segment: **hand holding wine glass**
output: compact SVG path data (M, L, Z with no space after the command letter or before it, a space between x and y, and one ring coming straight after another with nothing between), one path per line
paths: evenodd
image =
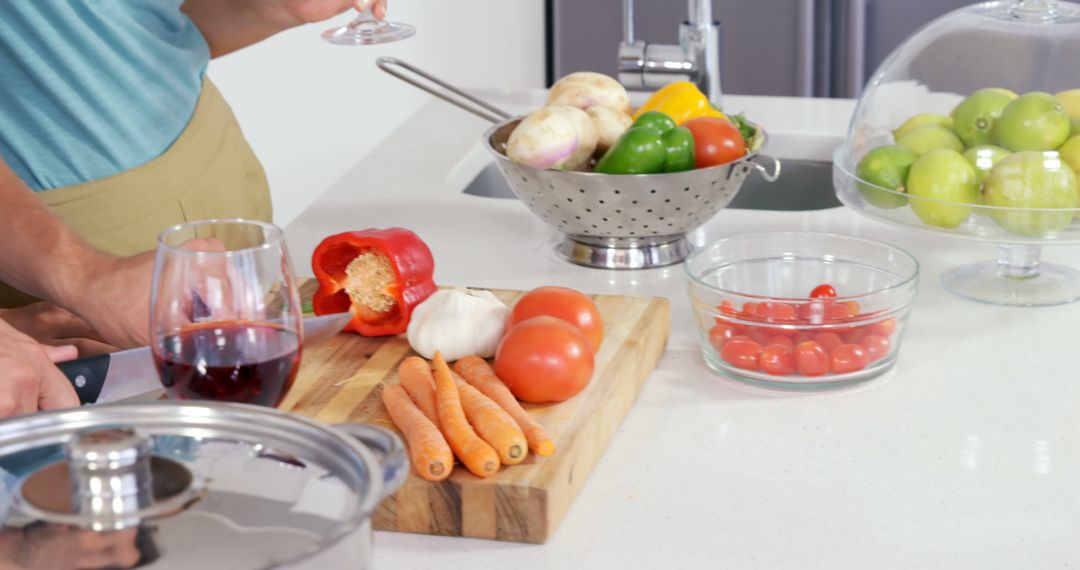
M322 34L323 40L336 45L372 45L396 41L408 38L415 34L416 28L408 24L389 22L385 21L386 11L386 0L372 0L368 2L358 2L358 4L367 4L366 8L357 7L360 13L350 24L329 29Z
M239 220L213 220L180 225L165 231L159 239L152 291L152 327L154 355L163 384L171 398L221 400L275 406L284 398L298 369L300 354L300 307L291 266L280 229L270 224Z

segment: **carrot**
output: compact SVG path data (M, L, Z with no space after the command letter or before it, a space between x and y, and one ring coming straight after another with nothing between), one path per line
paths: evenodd
M467 418L480 437L495 449L504 465L511 465L519 463L524 460L528 453L528 445L525 436L513 418L504 410L489 398L467 383L456 374L452 372L457 384L463 407Z
M457 386L449 368L441 353L437 351L433 360L438 416L443 433L455 454L473 474L482 477L490 476L498 470L500 463L499 455L491 446L478 436L466 418Z
M451 474L454 458L448 443L436 425L429 420L412 401L402 386L394 384L382 386L381 397L391 417L406 439L413 464L421 477L430 481L441 481Z
M398 373L400 382L418 408L435 424L439 425L436 403L434 382L430 366L423 358L413 356L403 360L399 366Z
M489 364L483 359L476 356L466 356L456 361L454 368L467 382L500 406L515 420L524 433L533 452L544 457L552 455L555 451L555 444L544 428L530 415L521 406L517 400L497 376Z

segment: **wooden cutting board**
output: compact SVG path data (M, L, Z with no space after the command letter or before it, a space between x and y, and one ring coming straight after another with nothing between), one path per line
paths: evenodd
M593 297L605 324L605 339L596 355L594 376L584 391L564 403L525 406L552 436L558 451L547 459L531 455L524 463L504 468L488 479L477 478L459 464L449 479L438 483L427 482L412 472L402 487L390 498L382 502L373 519L375 529L440 535L459 536L542 544L553 534L664 351L669 332L670 306L667 299L601 295ZM413 354L404 336L374 339L352 334L340 334L318 345L305 347L297 379L281 408L328 423L361 422L395 429L373 388L380 382L397 383L396 367L401 360ZM510 306L522 292L497 290L493 293ZM316 284L309 280L301 285L302 298L309 299Z

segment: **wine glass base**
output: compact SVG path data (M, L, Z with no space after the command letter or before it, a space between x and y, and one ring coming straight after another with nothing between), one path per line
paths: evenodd
M979 302L997 305L1031 307L1060 305L1080 300L1080 272L1065 266L1044 263L1040 265L1038 273L1027 278L1012 278L1001 275L999 262L985 261L955 268L943 274L941 280L944 287L954 294Z
M329 43L337 45L373 45L402 40L413 36L416 32L416 28L408 24L372 21L356 25L347 25L327 30L322 34L322 38Z

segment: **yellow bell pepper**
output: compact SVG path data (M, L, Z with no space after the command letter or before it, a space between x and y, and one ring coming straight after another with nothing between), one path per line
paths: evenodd
M650 111L660 111L671 117L677 125L681 125L687 121L699 117L711 117L728 118L723 113L713 107L706 96L691 82L682 81L669 84L654 92L650 97L635 113L633 117L635 121L641 114Z

